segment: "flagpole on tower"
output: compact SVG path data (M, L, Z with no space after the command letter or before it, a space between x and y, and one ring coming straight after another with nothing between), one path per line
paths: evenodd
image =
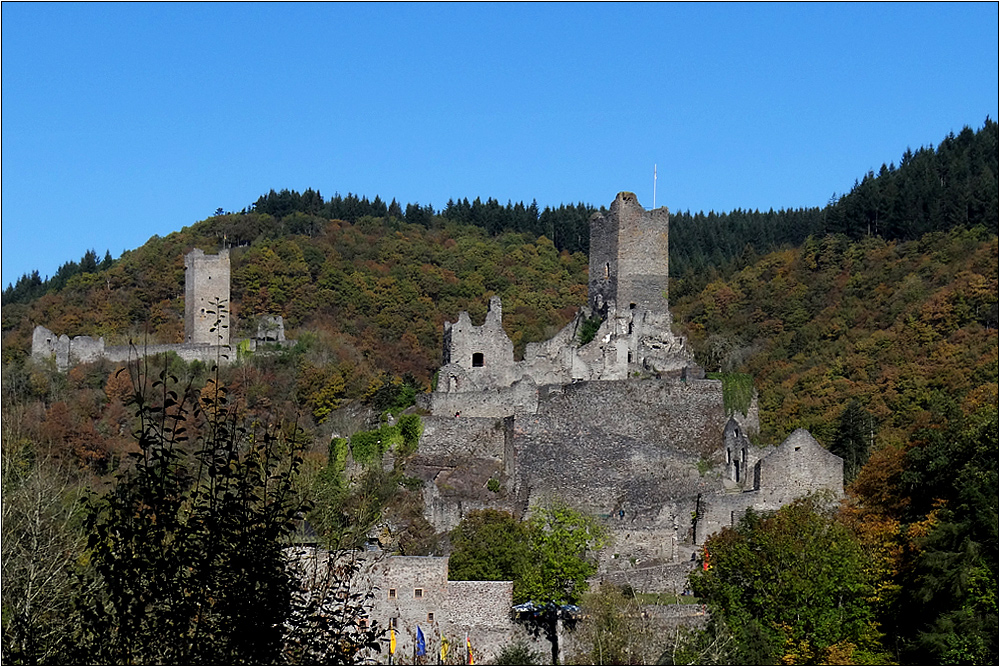
M656 190L657 172L656 165L654 162L654 176L653 199L653 205L652 207L655 211L656 205Z

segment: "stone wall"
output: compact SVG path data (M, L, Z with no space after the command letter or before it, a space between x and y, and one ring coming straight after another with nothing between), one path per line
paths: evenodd
M426 417L418 455L408 464L409 473L425 482L423 491L424 515L438 532L448 531L455 527L469 511L485 509L497 509L520 515L519 504L511 492L514 461L513 440L513 416L504 418L454 418ZM491 490L491 479L500 487Z
M418 625L424 636L429 663L436 663L443 636L450 643L450 657L465 654L465 637L469 637L477 664L489 663L504 645L516 638L529 639L524 629L511 620L512 581L447 581L448 558L391 556L380 560L373 566L372 582L377 590L372 616L381 623L395 625L397 642L396 663L412 663ZM388 658L388 641L379 657L380 661Z
M716 380L635 379L626 381L580 382L562 386L549 386L540 390L538 415L565 423L589 423L600 431L655 443L662 449L671 448L690 453L697 457L713 455L719 449L726 420L722 399L722 383Z
M782 498L795 497L818 491L829 491L837 495L843 495L843 460L822 447L806 430L800 428L795 431L774 451L761 460L757 467L755 488L763 492L774 494Z
M491 300L484 324L480 326L473 325L467 312L462 311L456 323L445 322L444 338L445 342L443 354L444 365L454 364L465 370L466 376L476 388L510 385L516 378L511 375L514 369L513 344L502 327L502 306L499 297L493 296Z
M438 391L418 397L419 405L435 415L442 416L492 418L502 418L513 414L532 413L537 410L538 392L537 386L531 380L515 382L509 386L501 386L472 391L464 391L461 385L467 377L466 371L453 363L441 368L439 372L439 387L444 383L449 383L456 391Z

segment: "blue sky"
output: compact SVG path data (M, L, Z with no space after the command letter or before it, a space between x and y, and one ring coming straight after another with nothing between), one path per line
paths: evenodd
M272 188L360 194L442 207L452 197L537 201L541 207L581 201L606 206L619 190L633 190L645 206L652 206L653 164L658 164L657 205L693 211L820 206L866 173L914 149L998 115L998 7L997 3L557 4L129 4L2 3L2 285L35 268L45 277L90 248L115 255L210 216L218 207L238 211Z

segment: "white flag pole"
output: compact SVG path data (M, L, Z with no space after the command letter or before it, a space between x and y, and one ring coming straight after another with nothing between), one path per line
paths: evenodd
M654 211L656 207L656 188L657 174L656 165L654 162L654 177L653 200L653 207Z

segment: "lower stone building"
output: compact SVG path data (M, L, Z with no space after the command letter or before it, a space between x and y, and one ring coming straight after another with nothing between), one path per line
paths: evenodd
M370 615L355 621L361 626L376 620L381 627L392 628L395 636L395 654L392 661L397 664L438 664L443 642L449 647L444 661L448 664L466 664L468 647L472 650L475 663L491 664L504 646L516 641L537 645L536 651L548 652L548 644L531 636L525 627L515 622L511 616L513 583L509 581L448 581L448 557L423 557L391 556L381 552L352 552L333 554L315 546L290 548L288 555L295 563L302 587L315 587L329 568L336 568L338 562L356 559L359 567L351 585L353 593L372 593ZM389 664L389 636L387 632L380 651L362 656L368 663ZM417 661L418 629L423 636L425 656Z

